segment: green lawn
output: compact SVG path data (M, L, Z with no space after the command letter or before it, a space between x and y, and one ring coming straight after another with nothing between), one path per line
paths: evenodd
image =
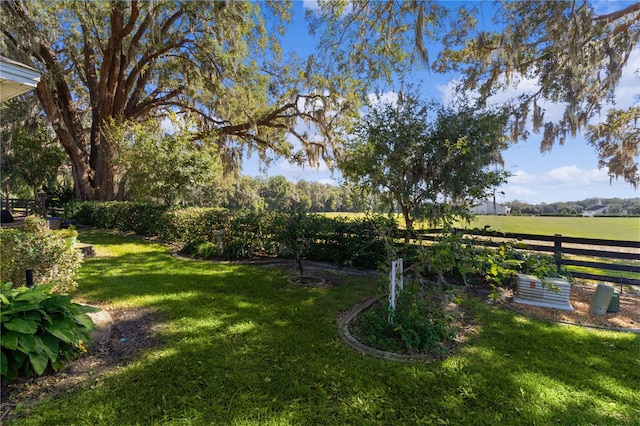
M640 241L640 217L558 217L536 216L508 216L478 215L471 224L461 223L456 224L457 227L470 229L477 228L483 228L488 225L490 229L507 233L519 233L543 235L553 235L558 234L571 237L605 239L628 241ZM363 213L321 213L329 217L364 217ZM401 216L397 216L399 223L403 223ZM430 225L424 225L427 229Z
M79 240L94 243L100 256L86 260L81 270L79 297L108 308L154 308L162 319L161 346L146 350L132 362L61 397L47 401L22 413L16 424L67 425L117 425L150 424L186 425L233 424L285 425L346 424L468 424L472 425L557 424L640 425L640 335L599 331L532 320L475 299L465 299L465 304L477 319L477 331L451 358L427 364L399 363L364 357L342 344L336 332L336 316L380 290L370 279L354 279L350 284L329 288L308 288L289 284L281 271L266 268L178 260L170 256L166 247L130 237L84 232Z
M469 228L482 228L488 224L492 229L504 232L549 235L559 234L572 237L606 239L628 241L640 241L640 218L636 217L623 218L619 217L557 217L535 216L498 216L480 215L470 225L462 226Z

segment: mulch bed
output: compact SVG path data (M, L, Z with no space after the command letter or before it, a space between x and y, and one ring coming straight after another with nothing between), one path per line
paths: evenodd
M620 294L620 310L616 313L607 313L603 315L594 315L589 312L590 307L597 285L588 283L571 284L570 301L574 311L566 311L540 307L512 302L513 292L508 292L505 296L504 305L526 315L553 321L614 330L619 329L640 329L640 294L632 289L624 289Z

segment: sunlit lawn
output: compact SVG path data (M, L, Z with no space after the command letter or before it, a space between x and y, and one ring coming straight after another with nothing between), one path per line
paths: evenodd
M470 424L474 425L517 424L640 424L640 335L598 331L534 321L472 298L464 302L478 320L477 331L450 359L426 364L398 363L363 357L342 344L336 332L336 317L359 301L378 292L378 283L354 278L352 284L330 288L308 288L289 284L280 270L248 266L185 261L170 257L168 248L138 239L91 232L81 234L81 241L94 243L102 256L86 260L81 272L79 296L107 308L150 308L160 312L163 346L147 349L129 365L70 393L24 412L16 424L89 425L173 424L178 425L239 424Z
M460 222L455 224L456 227L469 229L489 227L489 229L506 233L515 233L545 235L553 235L558 234L569 237L603 239L607 240L640 241L640 217L560 217L538 216L511 216L477 215L471 223ZM321 213L329 217L343 217L360 218L364 217L364 213ZM416 229L423 227L427 229L432 226L425 224L416 224ZM398 222L403 226L404 222L398 214Z

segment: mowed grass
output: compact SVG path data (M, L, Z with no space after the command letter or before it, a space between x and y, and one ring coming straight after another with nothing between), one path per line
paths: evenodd
M502 216L478 215L470 225L460 225L465 228L483 228L487 225L493 230L509 233L519 233L545 235L553 235L557 234L572 237L627 241L640 241L640 217L559 217L537 216Z
M517 233L541 235L553 235L558 234L571 237L626 241L640 241L640 217L559 217L537 216L510 216L478 215L470 224L463 222L457 223L456 227L466 229L483 228L487 226L492 230L508 233ZM366 216L362 213L321 213L329 217L362 218ZM398 215L398 223L404 225L402 218ZM426 229L431 227L427 224L422 224Z
M471 425L558 424L638 425L640 417L640 335L599 331L532 320L475 298L465 298L464 304L476 320L475 332L449 359L430 363L400 363L364 357L343 345L336 332L336 318L358 302L380 291L379 283L355 277L349 284L330 288L309 288L290 284L279 269L178 260L170 256L168 248L135 238L83 231L79 240L93 243L101 257L86 259L81 270L79 297L108 308L154 309L160 319L161 345L144 350L132 362L61 395L23 411L15 424L63 425L224 425L467 424Z

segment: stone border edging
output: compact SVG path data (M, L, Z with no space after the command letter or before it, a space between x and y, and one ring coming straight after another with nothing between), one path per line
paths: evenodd
M353 318L362 311L368 308L383 297L385 295L377 295L357 304L349 311L338 318L338 333L345 344L355 350L365 355L385 360L405 362L429 362L438 360L431 355L403 355L384 351L369 347L360 342L352 336L349 330L349 325Z
M95 329L90 333L91 345L97 344L98 343L109 336L111 332L113 321L111 316L108 311L98 307L101 310L97 312L90 312L86 314L91 318L95 325Z

